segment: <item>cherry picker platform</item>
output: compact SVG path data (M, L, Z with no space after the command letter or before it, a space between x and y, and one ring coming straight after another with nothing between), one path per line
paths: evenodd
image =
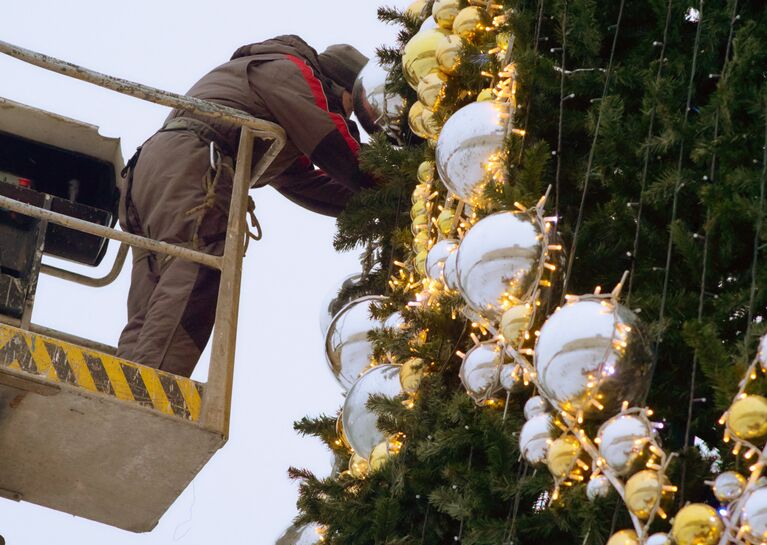
M240 125L241 130L224 255L216 256L114 230L117 187L123 163L118 140L102 137L95 127L0 98L0 496L17 501L26 501L135 532L149 531L210 458L228 440L241 269L246 235L247 193L286 144L285 132L278 126L230 108L107 76L0 41L0 52L32 64L149 101ZM115 357L114 348L32 323L32 313L39 274L47 274L96 288L109 284L119 275L130 247L189 260L221 270L221 280L207 384L200 383ZM99 265L111 240L122 242L110 272L100 279L42 263L44 254L87 265ZM267 150L253 163L254 140L267 141Z

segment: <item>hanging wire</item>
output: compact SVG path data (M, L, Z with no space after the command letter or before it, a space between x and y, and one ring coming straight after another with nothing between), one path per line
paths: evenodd
M753 319L753 313L757 288L756 284L757 276L758 253L760 246L761 233L764 216L765 186L765 181L767 178L767 97L763 98L765 102L765 142L763 148L763 166L760 184L760 191L759 212L756 223L754 241L752 269L752 277L749 300L748 319L748 323L745 338L747 343Z
M456 541L460 543L463 534L465 518L462 515L460 523L458 536ZM471 471L472 464L474 451L474 446L472 445L469 455L467 469L467 473Z
M544 0L538 0L536 25L535 27L533 49L534 53L538 53L543 18ZM530 87L526 101L525 112L524 131L526 135L528 131L532 100L534 80L530 81ZM525 146L526 138L523 138L520 150L519 161L521 161Z
M684 160L685 148L684 134L687 128L691 107L695 76L697 71L697 63L701 33L704 23L703 11L704 5L704 0L700 0L699 5L700 18L695 38L686 103L681 132L682 136L678 158L671 217L669 224L669 231L663 285L658 320L659 327L654 346L652 361L649 378L643 398L645 402L649 394L655 370L657 366L659 354L659 348L662 341L663 331L663 321L665 317L665 310L668 297L668 287L670 278L671 260L673 253L673 226L677 219L678 210L679 194L683 186L682 179L682 168Z
M521 501L521 484L526 478L529 465L524 461L518 465L517 484L517 489L511 504L510 507L510 514L507 533L502 543L510 545L514 536L519 508Z
M563 1L563 12L561 25L562 37L561 53L560 94L557 147L556 152L557 161L555 179L555 197L554 216L559 220L559 205L561 164L562 140L565 96L564 93L565 83L566 61L567 31L567 18L568 12L567 7L567 0Z
M710 208L707 207L704 228L704 238L697 320L702 322L705 300L705 291L707 280L708 258L709 251L711 215ZM686 425L684 439L683 452L687 451L690 445L693 410L695 399L695 393L697 377L698 355L696 350L692 363ZM722 69L722 76L720 86L723 86L727 79L731 48L734 36L735 23L737 19L738 0L733 0L729 32ZM687 456L683 456L679 485L679 498L678 505L684 505L685 493L685 485L687 470ZM715 114L713 141L715 145L719 137L721 111L718 107ZM711 159L709 174L709 180L715 180L717 158L719 158L715 147Z
M633 248L631 256L632 260L628 284L625 302L626 306L630 305L631 296L633 287L634 275L639 247L642 217L644 202L644 196L649 169L650 149L650 140L653 134L658 102L656 99L651 110L645 147L638 205L637 211L636 228ZM668 32L671 18L673 0L669 0L668 4L665 24L655 81L655 90L657 91L661 82L668 36Z
M599 135L605 101L609 88L615 54L625 2L625 0L621 0L615 30L609 61L605 76L605 81L602 95L592 143L588 158L581 201L568 259L567 267L565 275L562 296L562 303L567 292L576 253L578 236L583 216L596 146Z

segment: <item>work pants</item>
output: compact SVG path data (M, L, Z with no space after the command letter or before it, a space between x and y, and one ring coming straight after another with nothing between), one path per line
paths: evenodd
M232 186L232 161L219 155L218 174L212 200L210 183L214 178L209 144L190 131L157 133L144 145L134 171L126 203L127 213L122 226L124 230L173 244L179 244L215 255L222 255ZM128 303L128 322L119 340L118 357L182 376L190 376L209 339L214 324L220 272L205 266L180 259L133 249L133 268Z

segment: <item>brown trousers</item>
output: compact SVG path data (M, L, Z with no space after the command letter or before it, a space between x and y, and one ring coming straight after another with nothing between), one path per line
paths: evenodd
M218 166L219 174L215 188L209 187L216 172L211 168L210 145L192 131L159 132L143 145L138 161L133 170L131 183L122 196L124 208L127 212L121 222L124 230L169 243L191 246L191 241L196 240L197 249L216 255L222 255L232 186L232 161L225 156ZM128 322L120 337L117 355L122 358L179 375L190 376L209 339L214 324L220 274L217 270L180 259L134 250L131 283L128 299Z

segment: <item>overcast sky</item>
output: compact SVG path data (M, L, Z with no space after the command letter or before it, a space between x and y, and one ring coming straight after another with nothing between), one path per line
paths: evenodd
M265 238L251 247L244 266L231 438L171 508L152 533L136 535L30 504L0 500L0 533L9 545L72 544L272 544L295 516L296 485L285 477L290 465L306 467L324 475L330 471L330 453L316 440L299 438L292 430L292 422L305 415L336 411L343 398L327 367L318 322L319 303L335 282L359 268L356 254L338 255L331 249L335 221L305 212L268 188L253 192ZM227 60L238 46L293 32L320 51L332 43L349 42L370 56L379 44L392 43L395 30L378 22L375 15L380 0L294 0L290 2L171 0L29 0L0 3L0 39L100 71L175 92L184 92L208 70ZM0 96L100 126L103 135L121 137L125 159L161 125L168 109L117 94L0 56ZM97 291L43 277L36 300L34 322L114 345L125 322L129 271L128 266L115 284ZM205 380L208 359L205 355L193 378ZM404 7L408 0L390 0L386 4Z

